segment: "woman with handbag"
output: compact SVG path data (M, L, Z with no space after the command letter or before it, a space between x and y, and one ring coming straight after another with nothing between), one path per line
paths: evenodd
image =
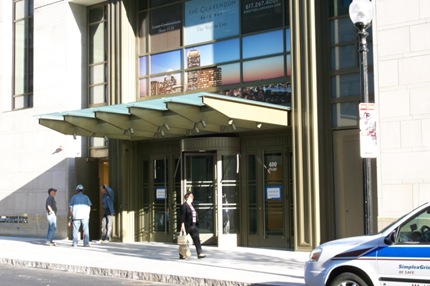
M198 226L198 221L197 212L193 205L193 201L194 197L191 192L187 192L184 197L185 201L182 205L181 210L181 232L185 231L186 233L190 234L191 237L196 248L197 256L200 259L207 256L202 253L202 249L199 235ZM187 257L180 254L180 259L184 259Z

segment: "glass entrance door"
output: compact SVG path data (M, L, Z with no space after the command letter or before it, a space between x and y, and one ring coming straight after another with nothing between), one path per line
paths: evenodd
M292 234L291 215L289 208L290 196L287 162L287 158L279 151L267 151L260 154L247 154L247 161L246 199L247 204L248 232L247 236L248 246L257 247L276 247L289 248L291 242L290 238Z
M194 194L194 204L198 213L199 221L199 229L202 242L210 244L237 246L238 220L238 179L239 175L238 164L238 155L225 151L201 153L188 153L184 155L184 193L191 192Z
M236 137L205 137L203 138L188 138L181 141L181 201L178 206L183 202L182 198L185 193L191 191L194 195L194 202L198 215L200 236L202 243L223 246L238 246L239 220L239 162L240 140Z
M199 229L201 241L205 243L216 243L215 238L215 231L216 227L215 220L215 210L214 206L216 196L215 191L216 182L215 177L215 159L216 153L184 153L184 178L183 182L184 186L184 194L187 192L192 192L194 196L194 204L198 213L199 223Z

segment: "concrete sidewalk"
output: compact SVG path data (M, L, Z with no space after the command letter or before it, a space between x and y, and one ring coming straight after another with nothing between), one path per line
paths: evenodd
M71 241L64 240L56 241L57 247L45 246L45 239L0 236L0 264L8 264L21 266L116 277L188 285L304 285L303 272L304 263L308 257L308 252L302 252L238 247L233 249L225 249L209 246L202 246L207 257L203 259L196 259L194 246L191 246L192 256L185 260L178 259L178 245L165 243L121 243L113 242L105 244L92 243L90 247L82 247L81 240L78 247L71 247Z

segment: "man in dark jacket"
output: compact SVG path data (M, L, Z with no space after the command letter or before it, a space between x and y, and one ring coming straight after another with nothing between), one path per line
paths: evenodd
M113 217L115 213L114 210L114 193L112 189L108 186L104 184L100 187L100 188L102 195L103 214L102 219L102 223L101 221L102 226L101 231L102 229L102 234L101 243L109 242L111 238L112 233L112 229Z

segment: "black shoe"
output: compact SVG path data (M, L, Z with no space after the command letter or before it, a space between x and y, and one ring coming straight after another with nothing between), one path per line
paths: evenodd
M179 259L186 259L186 257L181 255L179 255Z
M202 254L198 254L198 259L201 259L206 257L206 255L201 253Z

